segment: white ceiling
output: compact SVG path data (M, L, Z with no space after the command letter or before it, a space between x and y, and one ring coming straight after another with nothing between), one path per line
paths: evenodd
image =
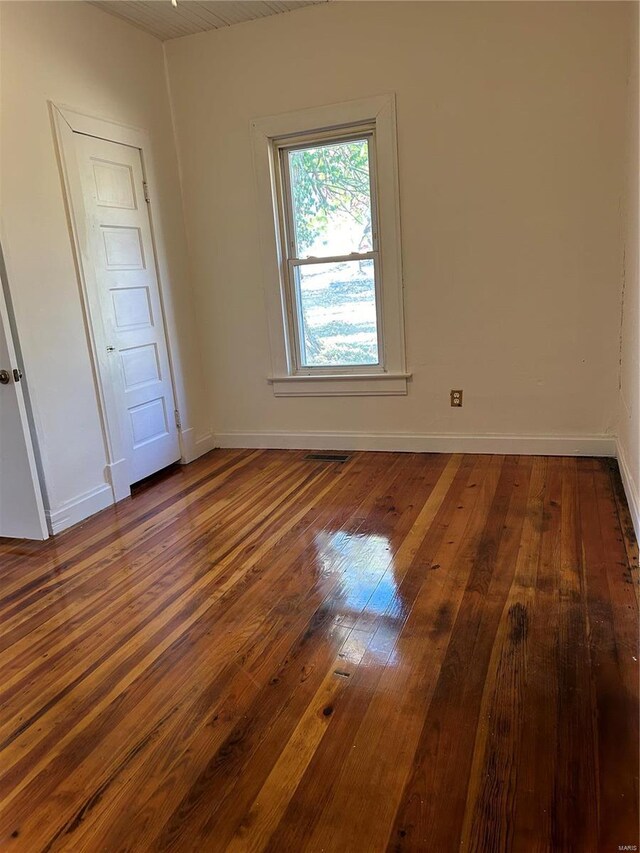
M314 5L326 0L252 0L178 0L178 4L175 8L169 0L89 0L93 5L140 28L162 40L166 40L208 30L221 28L246 21L287 12L309 5Z

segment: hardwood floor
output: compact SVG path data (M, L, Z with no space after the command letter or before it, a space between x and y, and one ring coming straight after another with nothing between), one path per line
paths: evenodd
M638 612L637 555L615 465L607 460L539 457L355 453L345 465L305 461L302 451L218 451L140 487L133 498L40 545L0 539L0 851L383 851L614 851L638 843Z

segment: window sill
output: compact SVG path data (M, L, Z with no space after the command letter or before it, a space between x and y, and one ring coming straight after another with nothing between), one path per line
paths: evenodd
M407 381L412 375L407 373L368 373L366 374L331 374L274 376L267 379L273 387L274 397L319 396L374 396L407 395Z

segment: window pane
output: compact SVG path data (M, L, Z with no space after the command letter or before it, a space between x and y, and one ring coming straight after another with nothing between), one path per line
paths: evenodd
M301 351L301 366L306 367L369 365L378 364L377 324L374 267L373 259L337 263L312 264L296 267L296 286L300 319Z
M361 140L331 143L315 147L288 151L296 250L298 258L344 255L354 252L363 253L373 250L369 165L369 146L366 138Z

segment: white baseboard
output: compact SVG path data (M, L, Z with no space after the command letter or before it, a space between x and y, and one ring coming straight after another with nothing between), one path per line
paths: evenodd
M196 453L196 458L209 452L218 446L219 446L216 442L216 437L213 433L209 432L204 435L196 439L195 445Z
M215 434L214 446L229 448L260 448L326 450L357 450L448 453L489 453L535 455L603 456L612 457L616 456L615 437L611 435L553 436L476 435L336 432L332 433L306 432L291 433L279 432L229 432Z
M632 475L628 461L620 442L616 439L616 455L623 485L626 496L629 509L637 539L640 541L640 495L638 491L640 487L636 480Z
M188 464L211 450L216 446L215 437L210 431L196 439L194 428L188 428L181 431L180 437L182 450L181 463Z
M100 511L113 504L113 492L110 484L104 483L85 493L71 500L65 502L55 510L46 509L45 514L50 532L56 534Z
M179 429L179 435L181 451L181 456L180 460L181 464L187 464L191 462L196 458L195 453L195 431L193 428Z
M569 436L449 435L394 433L327 433L305 432L294 433L276 432L253 433L249 432L208 433L197 439L193 438L193 430L187 430L192 435L188 447L190 458L183 457L183 462L192 461L216 447L327 450L358 450L447 453L488 453L538 455L561 455L617 457L625 492L637 537L640 539L640 495L622 447L615 437L609 435ZM111 484L104 483L52 510L44 510L50 532L55 535L114 503Z
M127 459L121 459L116 462L106 465L106 472L107 478L110 482L112 487L114 502L117 502L131 495L130 481L130 471Z

